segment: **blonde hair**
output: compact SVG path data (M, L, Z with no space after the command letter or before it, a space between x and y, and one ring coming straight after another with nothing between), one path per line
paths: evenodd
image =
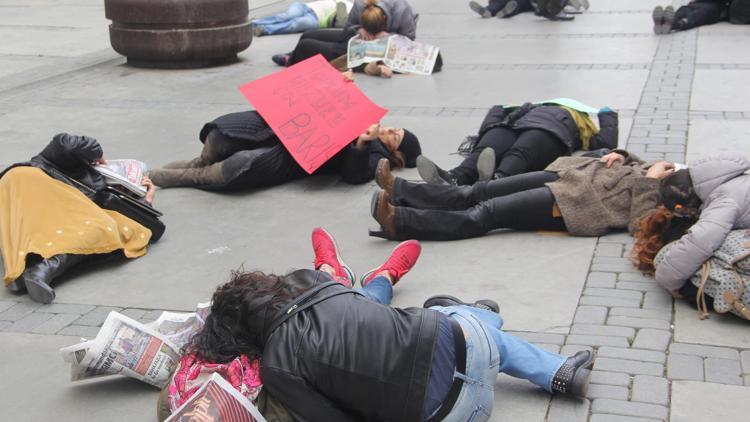
M376 4L376 0L365 0L365 6L360 17L360 21L363 28L370 34L375 35L380 32L385 31L387 20L387 16L384 10Z

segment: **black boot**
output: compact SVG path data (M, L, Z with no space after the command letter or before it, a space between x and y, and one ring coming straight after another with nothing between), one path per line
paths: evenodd
M556 393L568 394L585 398L591 374L590 370L593 365L593 355L591 351L580 351L567 359L554 376L552 383L552 391Z
M64 273L68 269L84 260L85 255L67 254L59 254L28 267L26 269L19 279L22 280L31 299L37 302L48 304L52 302L55 298L55 292L50 286L53 280Z
M444 184L453 185L458 185L457 177L451 173L441 168L428 158L422 155L417 157L416 163L418 172L420 176L427 183L440 185Z
M429 308L435 306L441 306L445 307L450 306L456 306L460 305L474 307L499 314L499 305L495 301L488 299L479 300L473 303L466 303L455 297L448 295L437 295L429 298L423 303L423 308Z

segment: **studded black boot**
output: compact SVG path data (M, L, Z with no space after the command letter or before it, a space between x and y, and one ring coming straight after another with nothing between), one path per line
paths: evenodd
M591 374L590 368L593 366L593 355L591 351L580 351L567 359L554 376L552 383L552 391L556 393L568 394L585 398Z

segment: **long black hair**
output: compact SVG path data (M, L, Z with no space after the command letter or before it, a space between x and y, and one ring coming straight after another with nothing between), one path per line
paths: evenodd
M264 347L264 331L278 310L311 287L287 283L286 277L257 271L247 272L241 269L233 271L229 282L218 287L212 298L211 314L207 317L204 327L192 340L189 350L205 360L214 363L226 363L241 354L261 355Z

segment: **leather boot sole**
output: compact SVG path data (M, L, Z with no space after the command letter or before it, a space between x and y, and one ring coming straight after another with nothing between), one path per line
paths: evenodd
M27 280L24 280L27 292L30 298L35 301L40 303L47 304L51 303L55 299L56 295L54 291L50 286L45 283L41 282L37 280Z

